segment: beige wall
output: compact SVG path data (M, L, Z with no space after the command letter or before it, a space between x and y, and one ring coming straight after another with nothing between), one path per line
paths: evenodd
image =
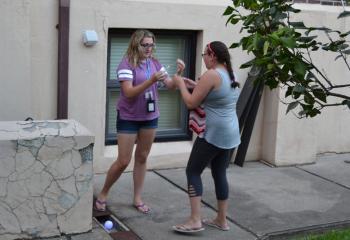
M31 43L30 28L30 17L29 1L14 1L9 0L0 2L0 13L1 19L0 30L1 34L0 49L0 64L1 68L0 75L1 84L0 105L0 112L1 120L11 120L14 118L22 119L31 114L32 102L32 96L30 79L31 71L31 56L30 47ZM14 30L14 26L18 26L18 28Z
M106 170L117 155L116 146L104 146L107 60L107 36L109 28L189 29L199 31L196 64L196 75L199 76L205 69L200 56L205 43L214 40L220 40L228 44L239 40L239 28L225 27L226 18L221 16L225 8L232 1L216 0L164 0L160 1L150 0L137 1L93 0L71 0L70 18L69 99L69 118L75 119L87 127L96 135L94 152L95 156L94 165L95 172L102 172ZM0 120L21 120L28 116L38 119L52 119L56 118L57 64L57 46L58 0L1 0L0 5L0 29L3 34L0 46L0 79L1 83L0 94ZM285 106L279 102L284 90L272 92L266 89L261 104L247 156L247 160L257 160L262 159L277 165L284 165L309 162L313 161L316 153L329 152L350 152L350 129L345 127L350 119L349 111L342 108L329 109L315 119L299 120L291 114L285 116ZM160 167L174 165L185 165L192 144L191 140L182 142L155 143L150 156L150 167ZM299 17L315 25L328 24L344 29L349 29L349 20L336 21L337 12L323 12L330 7L318 6L323 8L305 12ZM330 71L329 75L341 80L349 79L349 73L340 64L330 68L328 63L333 61L333 57L322 56L317 58ZM249 56L236 49L232 53L234 68L242 82L246 79L247 71L239 69L239 65L248 60ZM92 47L85 47L82 42L82 31L92 29L98 33L99 43ZM301 8L313 6L298 4Z
M286 109L286 105L280 104L278 112L278 121L276 129L278 145L274 163L278 165L288 165L292 163L307 163L315 160L315 153L319 154L329 152L335 153L350 152L350 130L345 124L350 122L350 110L346 107L328 108L322 111L321 115L311 119L297 119L291 114L285 115ZM307 26L324 26L346 32L350 29L350 18L337 19L337 17L343 9L342 7L330 7L315 5L300 4L296 7L302 8L303 12L294 16L292 21L304 21ZM343 61L339 59L334 61L337 54L323 52L312 53L312 59L315 65L325 73L333 83L340 84L349 84L350 76L350 72ZM320 41L327 41L327 37L323 33L318 33ZM286 92L284 88L278 95L282 100ZM349 95L349 87L347 90L343 89L343 92L347 91L347 95ZM329 103L333 102L329 97Z
M200 1L193 1L193 5L188 3L192 1L185 1L185 4L181 4L177 1L149 1L145 2L141 1L95 1L77 0L71 2L71 13L70 44L71 50L70 61L75 63L70 69L70 77L69 96L70 100L69 111L69 116L83 123L96 134L95 152L97 156L95 160L95 168L96 172L105 171L117 155L116 145L104 147L105 111L105 103L106 99L105 92L107 56L107 34L109 28L138 28L183 29L197 30L203 33L198 38L197 77L204 69L200 56L204 44L215 39L220 33L220 39L228 44L239 39L235 32L230 32L225 26L225 18L221 17L229 1L225 1L213 6L213 0L211 5L199 5ZM150 166L163 166L165 161L169 164L185 165L191 146L190 140L184 142L158 143L154 145L150 158ZM99 43L91 48L84 47L81 41L81 33L87 29L93 29L97 31L100 39ZM174 155L170 160L163 160L167 155ZM242 56L236 59L248 58ZM242 72L242 79L245 74ZM83 102L87 106L82 106ZM238 70L238 63L236 69Z
M336 152L338 153L350 151L350 129L347 124L350 123L350 112L348 108L342 106L335 108L328 108L323 111L321 116L317 117L317 118L313 125L315 129L317 147L316 148L317 153L332 152ZM343 32L349 31L350 27L350 17L337 19L338 14L343 11L343 7L330 7L331 11L326 13L323 11L326 7L316 6L310 13L303 13L300 17L311 24L317 26L325 26ZM321 67L334 84L349 84L350 80L350 72L343 60L339 59L335 61L337 54L333 53L317 52L313 58L316 65ZM349 95L350 89L348 88L336 91L339 93L343 93ZM326 39L326 36L320 35L321 39ZM350 7L347 7L346 11L350 11ZM346 40L350 41L349 36ZM301 7L305 7L305 3ZM350 60L348 56L348 62Z
M0 31L1 35L0 48L0 64L1 68L0 75L1 88L0 89L0 120L23 120L28 117L33 117L37 119L52 119L56 117L57 53L57 32L56 25L58 21L58 5L56 0L38 0L34 1L26 0L2 0L0 3Z

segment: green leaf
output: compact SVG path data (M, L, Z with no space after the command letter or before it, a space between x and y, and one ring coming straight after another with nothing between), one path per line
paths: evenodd
M234 9L233 7L229 6L228 6L223 14L224 16L229 15L231 15L233 13Z
M291 48L295 48L296 46L296 42L294 38L286 37L282 37L280 38L282 42L286 47Z
M313 89L312 92L315 97L320 100L326 103L327 102L326 98L327 96L325 92L321 89L319 88L315 88L317 89Z
M298 38L299 41L307 43L305 42L309 42L318 37L316 36L308 36L306 37L302 37Z
M271 33L273 34L268 35L269 38L274 41L278 42L279 41L279 37L276 32Z
M271 64L271 63L267 65L267 69L270 70L277 68L276 67L276 65L275 64Z
M260 6L259 5L256 1L250 1L249 8L254 11L259 9Z
M305 92L304 95L304 99L305 103L312 105L313 105L315 101L312 95L307 92Z
M294 86L293 91L293 92L298 93L303 93L305 91L305 87L301 86L303 85L298 84Z
M350 34L350 31L348 31L348 32L340 34L339 36L343 38Z
M306 72L306 67L301 61L297 61L294 66L294 70L300 75L304 77Z
M316 77L312 72L308 72L307 77L306 75L306 79L316 79Z
M342 51L343 54L345 54L349 55L350 53L350 49L349 49L345 51Z
M349 46L348 44L342 44L338 46L338 49L341 50L347 49Z
M272 7L271 7L269 11L270 13L270 15L274 15L276 12L277 11L275 6L274 6Z
M225 25L227 26L230 21L235 17L235 15L231 15L227 20Z
M298 13L302 11L300 9L296 9L290 6L288 6L287 10L291 12Z
M265 85L269 86L270 89L274 89L278 86L279 82L276 80L272 78L268 78L265 82Z
M298 112L298 115L301 117L305 117L306 113L304 110L300 110L302 111Z
M240 42L241 42L241 43L243 50L247 50L252 43L253 39L252 41L252 36L247 36L249 37L243 37Z
M251 67L254 63L255 61L255 59L252 60L247 62L241 65L240 68L242 69Z
M239 22L240 19L238 18L232 18L230 22L232 22L230 23L234 25L238 22Z
M256 58L256 64L259 65L265 65L267 63L271 62L272 58L273 57L262 57L260 58Z
M299 102L298 101L294 101L296 102L289 103L286 111L286 114L290 111L297 107L299 104Z
M293 91L293 87L289 86L288 87L288 88L285 94L285 97L287 97L291 95Z
M316 115L321 113L318 109L314 108L313 108L307 112L307 115L311 117L317 116Z
M350 16L350 11L344 11L337 17L338 19L341 18Z
M269 41L265 41L264 43L263 50L263 55L266 55L268 51L269 45L270 47L270 42Z
M258 43L260 39L260 37L258 33L256 33L255 35L254 33L253 43L254 49L257 49L258 47Z
M240 43L232 43L229 48L236 48L240 46L242 44Z
M289 22L289 24L295 28L301 29L305 29L306 27L303 22Z
M342 102L343 105L347 105L350 110L350 100L345 100Z

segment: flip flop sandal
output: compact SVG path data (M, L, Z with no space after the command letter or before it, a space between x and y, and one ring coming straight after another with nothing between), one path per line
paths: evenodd
M184 225L178 225L176 226L172 226L172 229L177 232L184 233L194 233L199 232L205 230L205 228L201 227L195 228L187 227Z
M228 225L223 227L223 226L220 225L211 220L207 219L203 219L205 220L202 220L202 223L208 226L216 228L223 231L227 231L231 229L230 228Z
M97 211L101 212L105 212L106 210L106 206L107 202L106 201L102 201L98 199L96 199L94 205L94 209ZM97 206L99 205L100 207Z
M136 210L142 213L147 214L150 212L150 208L144 203L140 203L142 204L135 204L133 205Z

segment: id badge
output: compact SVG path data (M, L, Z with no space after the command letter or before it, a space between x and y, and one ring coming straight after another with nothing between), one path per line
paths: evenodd
M147 112L155 112L155 101L150 99L147 101Z

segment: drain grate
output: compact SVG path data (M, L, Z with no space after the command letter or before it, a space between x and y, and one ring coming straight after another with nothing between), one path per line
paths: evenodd
M104 215L102 216L96 216L95 218L100 226L107 232L110 233L121 231L130 231L130 229L114 216L112 215ZM108 221L112 223L111 226L112 227L107 227L106 224Z
M103 229L109 234L112 239L119 240L143 240L139 237L132 231L121 221L108 209L107 210L103 212L97 211L93 208L93 217L99 226ZM109 223L110 227L106 229L105 224L108 220L112 223Z

